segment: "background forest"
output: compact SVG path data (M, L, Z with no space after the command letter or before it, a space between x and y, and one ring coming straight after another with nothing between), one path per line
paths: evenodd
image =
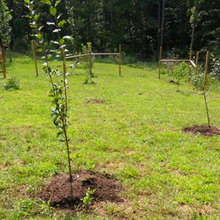
M123 44L123 50L130 55L134 55L137 59L154 60L158 59L159 38L161 30L162 4L162 0L62 0L58 7L59 11L69 22L69 27L64 34L74 36L73 51L80 51L82 43L91 42L95 51L108 51L117 50L119 44ZM204 51L208 49L216 54L219 54L220 42L220 0L165 0L165 11L164 38L164 52L170 51L175 47L174 53L185 57L189 51L192 36L192 32L194 32L192 47L194 51ZM31 31L29 24L29 20L26 16L28 12L23 0L7 0L6 3L12 16L9 23L11 30L11 39L10 46L13 51L26 51L30 49ZM47 22L50 18L46 8L39 3L38 9L41 13L41 20ZM54 36L48 36L49 41Z

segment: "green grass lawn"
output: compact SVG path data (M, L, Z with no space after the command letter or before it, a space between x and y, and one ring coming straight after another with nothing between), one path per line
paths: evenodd
M101 203L93 207L91 213L77 213L53 208L34 197L41 188L54 174L68 172L65 147L60 145L56 138L57 129L53 126L50 115L51 101L48 96L49 84L48 79L41 73L39 78L35 78L33 62L30 57L22 56L17 56L12 64L8 65L8 74L19 77L21 89L16 91L6 91L3 86L6 80L0 80L0 172L0 213L1 219L220 219L220 136L204 137L200 135L195 136L181 132L183 127L206 124L206 114L202 95L195 92L186 81L180 88L181 92L176 92L177 86L169 83L167 76L162 76L162 80L157 80L157 69L153 66L144 69L140 69L123 66L123 77L118 77L118 66L111 64L95 64L94 72L98 77L94 79L97 84L93 85L82 84L85 78L81 73L85 70L79 69L69 76L71 113L70 117L71 157L74 170L90 170L113 174L122 182L125 189L121 194L125 200L125 203L116 204L108 202ZM209 102L212 124L220 128L220 100L219 89L209 94ZM101 99L106 102L102 104L85 103L90 99Z

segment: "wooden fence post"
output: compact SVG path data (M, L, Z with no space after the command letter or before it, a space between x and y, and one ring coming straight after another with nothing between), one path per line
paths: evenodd
M2 71L0 71L1 72L3 73L3 77L6 78L6 72L5 57L4 55L5 51L3 47L2 49L0 45L0 63L2 67Z
M2 69L4 78L6 78L6 70L5 57L3 51L2 54Z
M191 80L192 74L191 68L189 68L188 82L192 81ZM190 50L189 57L190 63L192 60L193 56L193 52L194 51Z
M36 44L34 40L31 41L32 47L32 52L35 65L36 77L40 76L39 75L38 67L37 63L36 52Z
M119 76L122 76L121 72L122 58L122 47L120 43L119 48Z
M158 77L160 80L161 76L161 67L162 61L161 63L162 55L162 51L163 51L162 47L160 47L159 60L159 73Z
M195 78L197 75L198 71L199 57L199 51L197 51L196 54L196 63L195 74Z
M208 74L209 66L209 55L210 55L209 51L207 51L206 56L205 72L204 79L204 88L206 86Z
M192 60L193 52L194 51L190 50L189 57L190 60Z

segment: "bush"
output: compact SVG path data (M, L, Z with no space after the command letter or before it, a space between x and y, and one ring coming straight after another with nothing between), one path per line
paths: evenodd
M20 84L19 80L15 77L10 77L7 81L5 85L4 86L5 89L9 91L16 90L20 89Z
M189 69L188 67L189 67L187 63L183 62L178 65L176 66L175 67L173 71L173 76L175 79L178 85L178 90L179 92L180 81L186 76Z
M220 57L215 57L213 56L210 64L211 68L211 74L212 76L218 78L216 79L220 80Z

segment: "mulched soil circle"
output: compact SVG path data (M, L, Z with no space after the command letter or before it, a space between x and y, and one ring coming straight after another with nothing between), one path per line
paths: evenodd
M85 103L88 104L103 104L106 102L104 100L100 99L88 99L90 100L86 100Z
M69 180L69 175L64 174L56 175L48 185L43 188L39 194L39 198L44 201L49 201L51 205L55 207L66 208L73 208L82 206L83 204L82 200L85 196L89 188L96 191L92 194L93 202L109 201L112 202L123 202L124 200L118 194L123 188L121 184L115 179L111 176L106 174L97 173L89 171L81 171L75 174L74 174L72 183ZM72 185L72 190L70 189Z
M192 127L188 127L183 129L183 131L187 133L191 133L196 135L197 134L201 134L205 136L211 136L220 135L220 130L217 128L213 126L194 126Z

